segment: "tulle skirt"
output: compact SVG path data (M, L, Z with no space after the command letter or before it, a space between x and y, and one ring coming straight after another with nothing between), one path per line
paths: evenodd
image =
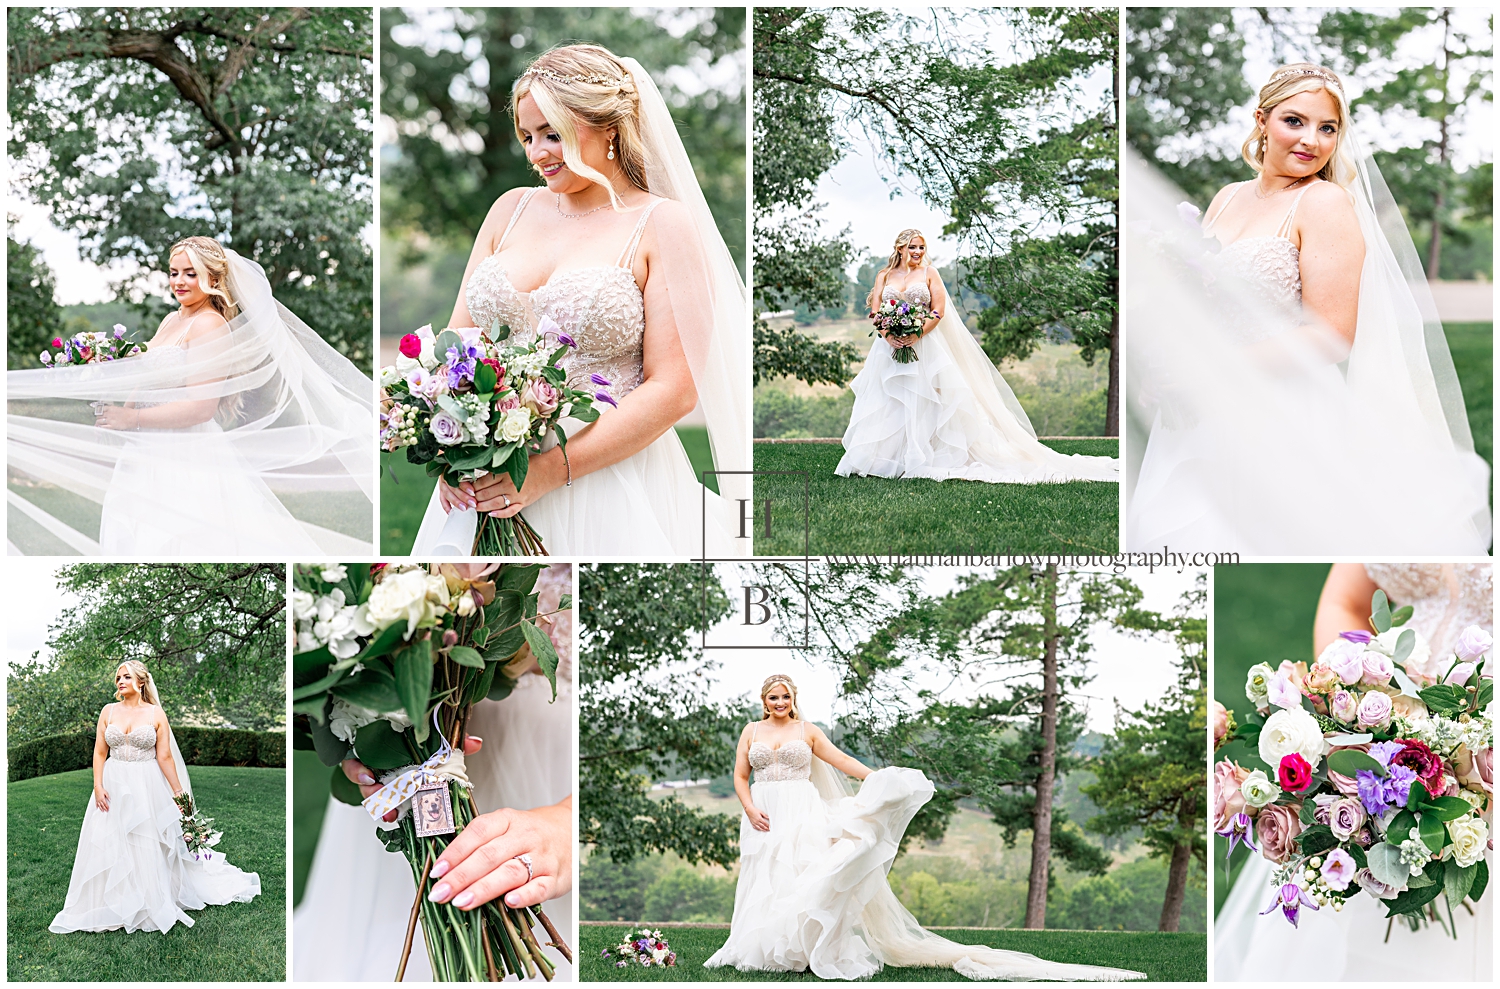
M1273 901L1272 864L1255 854L1243 869L1214 924L1215 980L1285 983L1393 981L1411 983L1472 981L1490 983L1493 979L1493 890L1486 893L1471 913L1466 909L1453 910L1457 941L1432 922L1415 933L1399 917L1389 928L1383 905L1363 892L1348 902L1342 911L1301 909L1296 929L1277 910L1259 915Z
M841 476L865 475L895 478L962 479L995 483L1052 483L1079 480L1119 481L1119 463L1113 458L1061 454L1043 445L1018 421L998 422L981 406L940 334L932 332L914 343L919 360L904 364L894 361L890 345L877 337L862 368L850 385L856 399L842 443L846 452L835 471ZM1011 415L1007 410L997 407L995 414Z
M741 865L729 940L704 964L707 968L730 966L743 971L807 971L825 979L864 979L885 966L950 968L971 979L1002 980L1118 981L1143 977L1127 970L1050 962L1027 953L956 943L924 930L893 894L886 879L909 821L932 796L934 786L917 770L892 767L872 772L854 797L826 803L809 780L754 783L751 800L770 817L770 831L755 831L744 817L740 828Z
M111 809L100 812L90 794L65 904L48 928L53 933L115 930L168 932L176 922L191 927L195 922L186 911L235 902L248 902L260 893L260 876L232 867L220 852L206 852L196 859L182 840L179 812L162 771L154 759L135 762L110 758L105 761L101 776Z
M391 981L397 970L415 891L415 881L405 855L387 852L376 837L376 825L364 808L329 800L303 898L294 911L293 981ZM557 701L551 702L551 689L544 676L524 675L513 692L501 701L475 704L468 731L485 739L481 751L465 760L480 812L504 808L529 809L553 804L570 794L575 763L571 689L560 679ZM542 905L562 936L576 953L578 947L573 920L572 892ZM421 930L415 934L404 981L431 981L431 971ZM556 981L573 981L573 968L549 948L547 957L556 965Z
M723 500L699 482L676 431L671 428L645 448L624 460L573 479L572 485L560 487L542 496L521 514L542 539L549 555L605 557L701 556L704 546L704 516L707 511L708 557L744 555L748 548L735 551L723 524ZM414 557L470 556L478 517L471 509L444 514L435 488L412 548Z

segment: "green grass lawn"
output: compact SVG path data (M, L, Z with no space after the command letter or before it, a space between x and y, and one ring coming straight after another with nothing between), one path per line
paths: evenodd
M411 549L436 482L427 476L423 467L408 463L403 454L382 454L380 458L381 465L380 500L380 530L381 552L388 555L407 555ZM682 426L676 429L695 472L713 468L706 427ZM715 482L709 486L717 492Z
M8 980L17 981L159 982L284 981L287 975L286 957L285 769L193 766L191 773L198 804L225 834L219 847L237 867L260 874L262 891L252 902L210 906L193 914L194 927L175 926L168 933L112 931L55 935L46 929L64 902L87 802L92 794L92 770L71 771L8 784Z
M1445 332L1460 381L1476 451L1493 467L1493 323L1449 323L1444 325Z
M1227 708L1242 715L1251 707L1243 691L1249 667L1264 661L1274 668L1283 660L1312 662L1312 628L1317 602L1331 565L1326 564L1251 564L1215 567L1213 603L1214 615L1214 697ZM1224 865L1228 843L1216 836L1213 860L1216 915L1247 857L1240 851L1231 881L1225 882Z
M953 941L1027 952L1052 961L1110 966L1144 972L1150 981L1173 982L1206 981L1206 935L1202 933L1096 932L950 929L936 928L939 933ZM626 925L585 926L580 929L579 981L824 981L809 973L773 972L741 972L732 968L703 969L702 963L728 939L728 928L665 927L661 929L679 958L675 967L650 970L636 964L621 969L600 954L620 942L629 929ZM887 968L876 974L871 981L916 982L943 981L970 981L952 970L931 968Z
M834 471L844 452L840 444L756 444L756 471L807 471L810 478L810 513L804 513L804 479L800 475L754 477L757 519L763 518L763 499L772 498L772 533L766 539L762 522L756 522L756 555L798 555L804 551L804 516L810 514L810 554L1009 553L1114 553L1118 551L1118 485L1099 481L1033 485L837 476ZM1118 456L1118 440L1048 440L1045 444L1061 453Z

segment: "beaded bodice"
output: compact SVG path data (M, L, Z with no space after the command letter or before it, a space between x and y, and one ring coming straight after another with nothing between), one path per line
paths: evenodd
M104 736L110 751L110 758L125 761L136 762L155 760L156 736L154 726L148 725L138 726L127 733L112 722L106 726Z
M882 289L882 301L888 301L899 300L927 307L931 305L931 294L925 279L896 289L888 284Z
M769 743L752 739L748 752L749 762L755 774L755 782L777 782L810 779L812 756L811 747L802 737L774 747Z
M1450 657L1455 642L1465 628L1474 624L1491 631L1493 622L1493 602L1492 565L1484 563L1407 563L1403 564L1366 564L1366 573L1387 595L1393 606L1411 605L1414 610L1410 623L1428 642L1434 656Z
M1234 298L1259 300L1265 305L1244 313L1234 306L1227 309L1225 315L1249 340L1263 339L1301 322L1302 286L1300 268L1300 250L1289 237L1298 205L1306 190L1305 186L1292 200L1287 212L1274 235L1245 236L1222 246L1214 258L1213 269L1215 277L1241 290ZM1215 223L1239 192L1238 188L1204 227L1204 234L1209 234Z
M519 344L531 341L538 321L547 316L575 341L578 347L562 359L571 387L595 391L589 377L597 373L612 383L613 398L620 399L643 381L644 299L632 271L636 248L650 214L660 199L647 204L618 265L600 265L555 271L545 284L528 293L517 291L500 262L499 250L536 190L523 197L495 251L476 266L465 289L465 300L475 325L487 331L495 319L512 329L511 341Z

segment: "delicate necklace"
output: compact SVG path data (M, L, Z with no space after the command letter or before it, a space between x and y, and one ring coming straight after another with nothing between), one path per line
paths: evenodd
M1263 200L1267 199L1296 187L1314 176L1309 175L1303 177L1288 185L1269 193L1265 194L1261 194L1258 180L1253 191L1258 199Z
M574 213L563 212L561 205L561 193L554 200L557 211L559 215L566 219L580 218L599 211L611 205L611 201L607 201L599 206L582 212Z

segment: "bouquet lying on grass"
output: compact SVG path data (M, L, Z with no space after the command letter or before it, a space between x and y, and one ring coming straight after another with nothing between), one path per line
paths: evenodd
M920 334L924 323L933 317L933 312L928 308L916 303L896 299L885 301L872 316L875 328L872 332L889 341L893 337ZM898 363L912 363L919 359L913 346L892 347L892 359Z
M1214 805L1217 833L1230 841L1230 861L1241 843L1276 865L1266 914L1278 908L1296 926L1300 909L1338 911L1361 892L1381 902L1389 919L1400 917L1414 929L1431 920L1456 936L1452 912L1481 900L1490 879L1484 855L1493 813L1493 723L1485 711L1493 696L1493 678L1484 672L1492 636L1472 625L1458 638L1453 658L1435 656L1414 629L1402 627L1412 614L1410 606L1391 612L1385 593L1375 592L1369 630L1344 631L1312 664L1283 662L1277 671L1262 663L1250 669L1245 693L1255 709L1236 727L1233 713L1215 705L1216 767Z
M315 750L325 764L336 768L345 758L356 758L380 774L384 788L366 800L340 770L331 774L333 796L370 811L375 833L389 851L403 853L411 866L417 889L396 981L403 975L417 920L421 922L434 977L440 981L498 981L507 975L552 977L553 967L542 947L553 947L571 962L570 951L540 907L511 908L498 899L468 912L428 900L430 870L447 845L477 814L463 766L462 745L472 706L485 698L503 699L534 660L556 689L557 652L538 625L536 581L542 565L444 564L431 566L350 564L297 565L293 590L295 747ZM389 810L400 810L395 825L376 824ZM420 816L411 810L414 799L423 806ZM558 610L572 607L565 595Z
M212 847L217 845L222 837L222 832L212 830L213 820L195 809L191 794L184 792L174 797L174 801L179 809L184 842L197 860L209 859L213 857Z
M53 338L51 346L59 352L43 351L40 355L40 362L45 366L66 366L101 363L144 353L148 347L142 331L131 332L122 324L114 324L112 332L84 331L67 338Z
M592 375L593 393L571 388L560 362L576 344L553 320L543 316L530 343L503 347L511 331L496 320L487 336L476 329L444 330L435 337L429 325L401 338L398 364L381 369L380 381L387 402L380 437L386 452L405 449L408 462L424 465L429 476L442 476L452 488L492 472L508 474L518 491L524 486L531 453L541 452L547 436L554 435L566 459L567 436L560 421L569 417L587 423L599 418L594 402L617 405L607 390L612 383L598 374ZM476 556L547 555L541 538L519 514L505 519L480 516L472 554Z
M617 968L625 968L633 961L644 967L670 967L676 965L677 956L659 930L643 929L627 932L620 944L611 949L606 949L600 954L605 958L616 958L615 964Z

